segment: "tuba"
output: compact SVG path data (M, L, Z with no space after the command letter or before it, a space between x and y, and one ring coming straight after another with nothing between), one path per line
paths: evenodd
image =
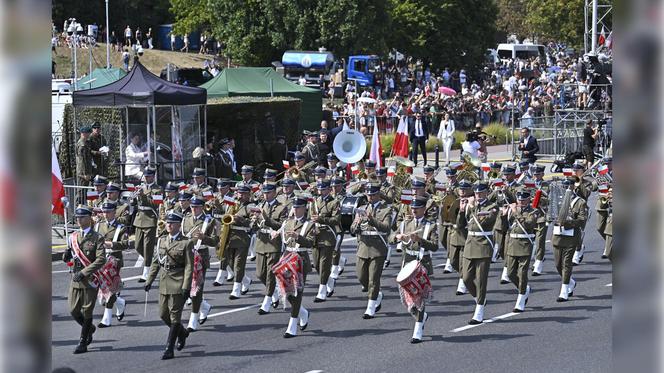
M366 151L366 142L364 137L358 130L347 129L349 130L344 130L337 135L333 143L333 150L338 159L343 162L348 164L355 163L364 158Z

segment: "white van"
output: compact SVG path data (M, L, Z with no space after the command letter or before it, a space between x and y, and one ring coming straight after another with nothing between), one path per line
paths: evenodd
M512 44L502 43L498 45L497 50L498 57L503 61L516 58L523 59L528 59L534 57L538 57L544 60L546 59L545 49L545 45L531 44Z

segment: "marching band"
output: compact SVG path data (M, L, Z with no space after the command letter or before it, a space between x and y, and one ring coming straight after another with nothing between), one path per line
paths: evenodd
M204 169L194 168L191 184L168 182L163 190L155 181L155 168L146 167L141 186L121 185L99 176L93 180L106 188L98 189L100 197L74 210L79 229L70 236L64 258L74 273L69 294L70 313L81 328L81 337L74 353L86 352L96 328L91 324L96 299L105 307L99 328L111 327L114 306L117 321L123 321L126 302L119 294L121 289L122 252L133 245L140 257L136 266L144 268L139 280L147 293L158 276L160 317L170 330L162 359L174 358L174 349L182 350L190 333L199 330L213 306L205 298L206 275L214 254L220 263L213 286L232 283L229 299L236 300L249 292L252 280L246 269L247 260L256 260L256 277L265 288L258 315L270 314L282 301L285 309L290 306L290 318L283 336L291 339L307 329L311 311L305 308L306 278L313 268L316 272L314 303L329 302L346 263L340 247L346 233L357 236L356 275L368 302L362 318L375 318L384 299L381 283L394 246L401 257L397 280L401 301L415 321L411 343L421 343L427 318L426 304L433 294L431 283L436 252L446 252L442 275L458 276L456 295L471 294L476 304L469 325L483 323L491 263L502 260L500 282L513 284L517 291L514 312L524 312L532 289L527 280L532 261L532 276L543 274L547 234L551 230L555 269L561 277L561 289L557 302L567 301L578 285L571 273L583 258L583 232L589 216L587 201L591 192L597 191L598 232L607 242L603 256L612 259L612 197L611 158L603 159L606 166L592 179L581 164L579 172L560 179L544 180L544 166L485 164L480 168L468 161L443 168L446 182L436 181L437 169L425 167L424 178L412 177L413 163L400 158L388 159L389 167L380 167L370 161L352 163L332 152L327 156L328 166L312 169L316 148L309 146L294 155L295 164L281 174L267 168L263 184L255 180L253 166L241 166L242 181L207 178ZM192 307L187 327L182 324L182 313L188 300Z

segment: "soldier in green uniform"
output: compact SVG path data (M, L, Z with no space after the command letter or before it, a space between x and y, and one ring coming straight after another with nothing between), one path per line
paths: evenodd
M492 238L493 234L492 230L496 223L498 212L497 206L488 199L489 186L482 182L474 186L474 198L462 200L460 204L460 213L459 226L467 231L467 238L463 253L463 262L462 267L464 283L476 302L475 312L468 324L472 325L482 323L486 301L487 283L494 243Z
M159 207L159 220L165 222L165 218L168 212L178 208L178 196L179 188L177 184L173 182L168 182L164 188L165 196L163 203ZM162 232L158 232L156 236L160 236Z
M254 203L258 203L261 197L260 188L260 183L253 179L254 167L247 165L243 165L241 169L242 183L250 188L250 202ZM250 241L247 253L248 257L247 259L251 261L255 261L256 259L255 247L256 243L256 234L254 231L250 231Z
M361 285L368 290L368 306L362 318L369 319L374 317L376 312L380 310L383 294L380 290L380 279L388 250L387 238L393 227L393 207L382 200L380 196L380 183L370 183L365 190L369 202L366 209L358 211L350 229L351 233L358 234L357 264L356 269L358 279Z
M88 126L80 128L80 137L75 146L76 162L76 170L77 186L88 186L92 179L94 172L93 162L90 145L88 140L92 129ZM78 198L78 204L86 204L86 198L85 191L84 188Z
M198 290L195 296L191 298L192 304L192 311L190 315L190 319L187 327L188 331L193 331L197 330L199 323L204 324L212 306L203 298L205 278L207 271L210 267L210 248L215 248L219 242L219 237L220 229L218 221L204 212L205 200L198 196L193 196L190 203L191 209L191 213L185 215L182 224L182 234L194 242L194 250L200 255L202 264L201 280L198 284Z
M336 285L336 281L343 272L347 260L348 259L341 254L341 247L344 237L344 232L340 225L340 229L338 232L336 240L337 243L332 255L332 265L330 277L334 281L328 281L327 288L327 295L328 297L332 295L334 291L334 286ZM338 176L333 178L330 183L331 187L331 194L340 206L346 196L345 187L346 182L344 178Z
M542 214L541 210L533 208L530 204L530 192L527 190L517 191L517 203L508 205L502 208L501 214L506 217L507 228L506 249L506 260L508 271L508 276L511 282L517 287L518 293L517 299L513 312L523 312L532 288L528 284L528 272L533 249L535 241L535 233L539 219Z
M116 270L119 275L123 264L123 250L128 249L128 236L126 226L117 219L116 214L117 205L112 202L104 202L101 207L104 216L104 220L96 224L95 231L104 237L104 247L107 258L111 256L117 259L117 263ZM122 321L125 311L126 301L117 294L113 294L106 303L103 317L98 327L103 328L111 326L112 314L113 306L116 305L116 314L118 321Z
M156 254L152 263L147 281L144 288L146 292L150 291L153 282L159 273L159 311L161 320L169 327L169 331L166 348L162 356L162 360L174 358L174 349L177 339L177 351L183 350L189 333L181 323L181 318L185 300L189 295L191 290L194 259L193 255L194 242L180 233L183 216L176 212L172 212L166 216L166 230L168 234L160 237L157 246Z
M458 197L451 206L448 212L448 216L453 223L449 229L448 238L448 254L452 269L458 273L459 279L456 294L457 296L465 294L468 292L463 279L463 269L462 271L464 249L467 238L467 232L466 225L461 223L461 219L466 219L462 216L466 212L460 208L460 205L466 202L468 198L472 196L472 184L466 180L461 180L458 184L457 191Z
M201 168L194 168L192 175L192 183L187 186L189 190L192 194L201 196L205 198L207 196L203 193L212 193L213 191L211 186L207 184L206 179L206 173L205 169Z
M93 275L102 268L106 261L104 246L104 237L94 230L92 226L92 210L84 205L79 205L75 211L75 217L80 229L74 232L69 236L68 248L63 255L63 261L68 262L73 259L74 263L73 269L74 273L70 285L68 300L70 312L75 321L82 327L79 342L75 349L73 354L87 353L87 347L92 341L92 336L96 329L92 322L93 313L98 291L98 285Z
M137 188L136 196L137 212L133 224L135 228L135 249L139 255L139 261L143 258L145 264L143 272L138 282L145 282L152 262L153 255L156 242L156 232L158 216L158 206L163 200L163 195L161 187L155 181L156 168L149 166L144 169L144 176L145 182Z
M576 281L572 277L572 259L579 242L582 236L582 229L587 219L587 206L585 200L574 192L568 213L564 216L559 216L557 222L554 222L553 230L552 243L556 268L562 279L561 291L557 301L562 302L567 301L569 295L572 295L576 285ZM566 178L562 183L563 187L569 189L574 189L574 179ZM558 221L563 221L561 226Z
M515 177L516 168L511 165L507 165L503 170L504 186L494 185L494 190L487 198L499 208L501 208L516 201L515 195L518 183ZM496 262L499 257L505 259L505 254L504 252L506 235L504 217L498 216L495 227L493 228L494 250L492 258L492 262ZM500 281L501 285L509 283L509 279L507 275L507 268L504 262Z
M235 300L248 292L252 280L244 274L247 260L247 254L251 239L250 232L251 216L250 209L252 188L249 184L241 183L237 183L236 190L239 196L238 206L236 206L237 212L233 214L234 220L231 226L227 247L229 264L232 268L234 272L234 279L233 288L229 297L230 300Z
M331 195L331 184L329 180L322 180L317 183L317 187L319 196L313 201L313 207L310 207L311 216L311 220L315 225L317 229L316 241L313 250L313 266L318 272L320 281L317 295L314 300L315 303L324 302L327 298L328 288L334 289L334 278L330 277L331 273L333 253L338 243L337 240L340 236L337 233L341 231L340 222L341 218L339 201Z
M89 205L94 208L100 209L107 196L107 192L106 192L108 180L105 176L100 175L96 175L93 179L92 183L94 187L97 194L96 200L89 201Z
M338 158L337 158L335 153L332 152L327 154L328 169L330 170L331 178L337 177L341 177L342 179L346 179L346 167L339 166Z
M403 252L403 256L401 264L401 269L408 263L414 260L420 260L421 264L425 267L429 276L433 276L433 267L431 255L431 251L437 251L438 247L438 237L436 227L436 222L428 221L425 217L425 209L427 202L426 197L416 197L411 206L413 214L413 218L405 221L400 230L395 236L395 240L402 242ZM427 322L428 316L423 305L421 310L416 309L409 310L412 314L416 321L411 342L412 343L417 343L421 342L424 324Z
M544 166L534 165L532 168L532 173L535 179L535 188L534 193L541 189L541 197L537 208L543 213L539 215L537 225L535 243L535 261L533 267L533 276L538 276L542 274L544 257L545 255L546 241L549 225L549 223L546 218L549 203L550 183L543 179L545 169Z
M296 294L284 294L291 306L291 312L288 326L283 338L291 338L296 336L298 323L301 331L303 331L308 327L309 312L306 308L302 306L303 293L307 275L311 270L311 264L308 252L313 246L315 242L316 231L315 224L306 218L307 198L295 197L292 202L293 210L293 218L286 219L280 229L285 247L286 251L295 253L301 257L303 265L301 269L303 277L303 287L297 289Z
M609 215L611 209L610 204L606 203L607 199L601 197L597 199L596 206L596 211L598 215L597 224L597 229L601 236L606 240L607 238L605 233ZM608 168L608 179L612 181L612 157L605 157L603 160L604 165ZM605 245L605 249L602 255L602 259L609 258L606 250L609 246Z
M297 187L297 184L295 180L289 178L285 178L281 180L281 184L282 188L281 193L278 194L277 199L281 204L290 207L292 201L295 196L294 191Z
M609 260L613 261L614 256L612 250L612 245L613 241L612 236L613 236L612 229L612 224L613 216L612 211L611 202L609 202L609 210L606 223L604 232L606 241L605 244L605 248L604 253ZM610 189L608 198L611 200L613 199L612 192Z
M436 181L434 177L434 173L435 169L433 166L428 165L423 167L424 177L426 186L425 187L425 192L431 195L435 195L436 193Z
M314 161L317 162L320 158L320 151L317 142L318 136L319 136L317 132L310 132L308 135L308 141L302 150L302 154L303 154L307 163Z
M109 182L106 188L107 197L104 202L113 203L116 205L115 213L115 217L119 223L123 225L127 228L131 225L131 216L129 212L129 205L120 199L120 194L122 190L120 184L113 182Z
M262 304L258 311L259 316L270 313L272 307L278 307L279 303L278 293L275 292L276 284L275 277L271 270L272 266L278 263L282 249L282 244L281 235L275 235L289 214L289 208L277 200L276 195L277 184L273 182L265 182L261 189L264 196L264 201L259 212L254 213L254 223L258 228L257 234L256 251L257 258L256 265L256 274L261 283L265 285L265 295Z
M91 153L95 168L97 173L102 174L106 174L106 166L104 163L104 153L99 149L107 145L106 141L101 134L101 126L99 122L96 122L91 126L92 132L88 140L90 145Z
M394 185L391 184L387 179L387 167L381 167L376 169L376 175L381 186L380 196L385 202L392 205L398 202L399 196L397 196L397 191Z
M229 213L232 207L229 203L223 202L226 200L235 200L233 191L231 189L235 182L227 178L220 178L217 185L218 191L215 200L215 206L213 210L213 217L218 220L221 221L224 215ZM225 281L232 281L234 277L234 272L230 265L229 250L225 250L225 248L217 247L217 256L220 262L220 266L213 284L214 287L222 286ZM223 248L223 257L220 255Z
M585 170L585 166L580 163L575 163L572 168L575 174L578 179L575 182L574 190L577 195L585 200L586 204L588 204L588 200L593 191L597 191L597 185L593 180L586 176L584 176ZM585 235L585 221L584 224L581 228L581 236L572 259L572 265L575 266L580 264L583 259L585 251L585 246L583 242ZM587 219L591 216L589 210Z

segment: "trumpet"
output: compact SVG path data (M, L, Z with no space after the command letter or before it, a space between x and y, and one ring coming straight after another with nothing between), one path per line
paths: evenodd
M301 167L297 167L289 168L288 170L288 174L294 179L295 179L299 178L302 172L303 171L312 167L316 164L315 160L310 162Z

